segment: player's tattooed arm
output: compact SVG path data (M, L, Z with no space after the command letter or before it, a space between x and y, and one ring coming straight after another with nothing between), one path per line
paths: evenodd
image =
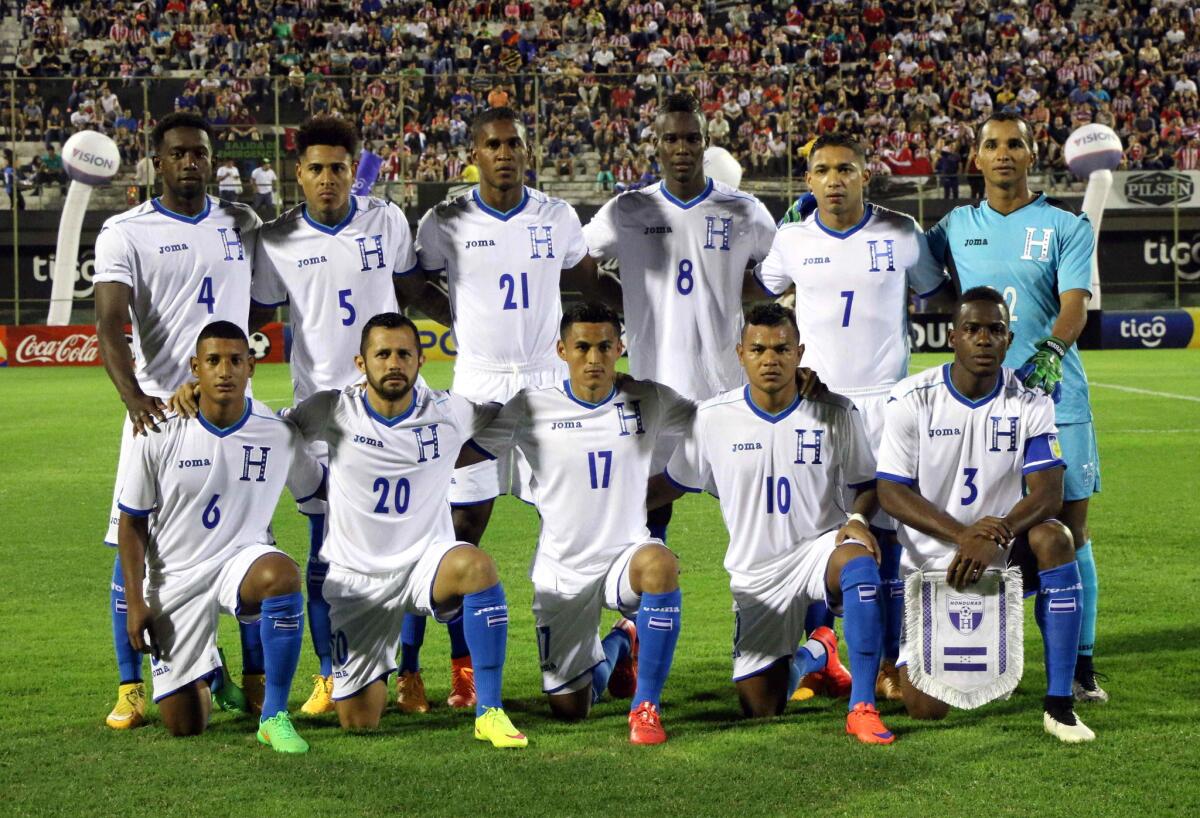
M95 285L97 331L99 350L107 373L127 409L135 434L143 434L148 429L158 432L157 423L166 420L166 408L160 399L145 394L136 380L133 355L124 333L124 326L130 319L130 306L132 290L128 285L116 282L105 282Z
M152 625L153 615L145 601L143 591L145 568L145 556L148 539L148 516L135 516L122 512L118 527L118 547L121 558L127 608L127 636L134 649L141 652L150 652L156 659L159 655L159 649Z
M1060 514L1063 502L1064 468L1056 467L1032 472L1024 476L1028 493L1004 516L1003 521L1013 535L1023 534L1033 527Z

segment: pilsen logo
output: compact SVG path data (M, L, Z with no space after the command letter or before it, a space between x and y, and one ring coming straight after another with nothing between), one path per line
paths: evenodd
M1153 172L1131 175L1124 181L1124 196L1130 203L1163 206L1188 201L1192 197L1194 190L1193 182L1186 173Z
M52 339L40 340L36 335L28 335L21 340L14 351L14 362L20 364L43 363L70 363L81 364L94 363L98 357L98 339L96 335L73 334L61 339Z

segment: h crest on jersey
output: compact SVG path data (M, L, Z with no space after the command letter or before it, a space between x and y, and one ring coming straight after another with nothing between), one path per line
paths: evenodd
M370 241L375 245L372 249L367 247L368 238L360 237L356 239L362 264L361 271L366 272L372 269L371 264L372 256L376 259L375 269L385 268L385 264L382 234L377 234L370 237Z
M640 400L633 400L628 403L630 409L626 411L624 402L615 403L614 406L621 429L620 436L628 436L632 434L641 435L645 433L640 404ZM633 424L633 432L630 431L630 424Z
M887 262L886 272L895 272L894 243L894 239L883 239L882 241L878 240L871 240L867 241L870 259L870 265L869 272L879 272L884 271L880 268L879 263L882 258L886 258ZM882 249L879 248L880 243L884 245Z
M726 252L730 251L730 239L733 221L732 217L719 217L708 215L706 219L706 234L705 249L718 249ZM721 243L719 247L715 244L715 240L719 235ZM718 221L721 223L718 228Z
M271 447L259 447L259 459L253 459L255 446L243 445L244 454L243 471L240 481L251 481L251 469L256 466L258 470L257 477L252 479L256 482L265 482L268 457Z
M438 423L412 429L418 448L418 463L422 463L439 458L440 450L437 427ZM433 453L429 456L426 454L427 448Z
M216 229L224 246L225 255L223 260L228 261L234 261L233 249L236 248L237 253L236 260L241 261L244 260L244 247L241 235L240 228L236 227L231 228L221 227ZM231 231L233 233L233 237L228 236Z
M812 465L822 465L821 454L824 429L796 429L797 443L795 464ZM806 460L806 452L813 455L811 462ZM811 430L813 439L808 441L808 434Z
M1040 228L1040 239L1034 237L1038 234L1039 228L1026 227L1026 235L1023 253L1020 260L1028 260L1049 261L1049 256L1052 236L1054 232L1054 228ZM1039 248L1040 255L1035 259L1032 253L1034 247Z
M1008 443L1005 451L1015 452L1017 448L1018 425L1020 418L1015 416L1009 416L1005 418L990 416L991 425L990 430L990 452L1000 452L1000 438L1007 438ZM1007 430L1001 430L1001 422L1007 420Z
M531 244L531 259L554 259L552 236L552 230L551 226L546 225L542 226L528 226ZM541 251L544 246L545 250L545 256L541 255ZM539 237L539 231L543 231L541 237Z

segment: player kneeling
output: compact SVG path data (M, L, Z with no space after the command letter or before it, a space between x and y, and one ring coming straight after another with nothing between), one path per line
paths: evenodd
M274 545L269 525L285 483L301 502L324 491L321 466L304 454L299 434L262 404L246 397L246 388L255 366L244 332L231 322L217 321L201 330L190 369L199 380L199 414L194 421L175 416L160 425L160 432L136 438L134 459L120 494L119 545L127 595L129 637L135 649L151 652L155 698L167 729L176 737L203 733L211 711L210 681L222 666L216 644L218 613L225 612L247 622L259 617L265 664L265 693L257 740L283 753L304 753L309 745L295 731L287 714L287 699L302 643L303 611L299 567Z
M1001 365L1012 339L1008 309L1002 296L990 287L976 287L959 297L950 339L955 361L898 382L886 407L885 429L877 469L879 497L885 511L902 523L903 572L945 570L945 583L960 592L975 593L976 600L961 596L961 612L948 617L927 616L918 623L921 639L914 638L912 617L901 650L901 688L907 711L916 718L941 719L951 705L913 686L915 644L922 643L920 674L959 673L1004 677L1008 646L1001 616L985 616L978 583L1005 565L1021 567L1026 589L1037 593L1036 618L1043 637L1048 688L1045 699L1044 730L1064 742L1091 741L1095 736L1072 711L1072 684L1081 619L1081 582L1069 530L1054 517L1062 507L1064 462L1058 445L1052 398L1023 384L1013 371ZM942 645L936 631L946 620L963 633L984 627L999 628L993 647L983 645L931 651L930 645ZM948 674L938 688L946 698L954 698ZM905 605L926 604L910 598Z
M506 649L508 608L493 559L475 546L455 539L448 496L453 468L461 445L496 414L497 404L476 405L457 395L425 388L417 379L424 361L414 323L396 312L374 315L363 327L356 364L367 385L315 393L288 414L309 442L322 441L329 446L328 532L320 553L330 566L322 589L330 607L333 653L333 698L342 728L376 728L388 701L387 677L395 670L404 614L411 613L448 622L462 613L465 639L474 661L476 704L475 737L499 747L526 747L528 738L514 728L501 706L501 681Z
M803 674L824 671L837 650L836 636L823 626L797 651L809 604L823 600L833 611L843 609L853 680L845 732L868 744L890 744L895 740L875 710L875 682L879 668L884 624L878 549L866 521L875 510L873 462L862 418L851 402L833 393L807 400L798 393L796 373L803 352L793 312L777 304L764 304L749 310L737 352L750 385L721 394L699 405L692 433L676 451L664 473L651 480L647 506L654 507L690 492L706 489L719 498L730 539L725 562L735 603L734 678L744 712L751 717L779 715ZM849 521L843 509L843 493L846 488L857 492Z

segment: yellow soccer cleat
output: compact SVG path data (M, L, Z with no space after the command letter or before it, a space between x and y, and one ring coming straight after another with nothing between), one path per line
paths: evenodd
M416 672L403 672L398 675L396 681L396 706L402 712L408 714L428 713L430 709L420 671Z
M525 748L529 744L526 736L515 728L506 714L501 708L486 708L482 716L476 717L474 735L477 740L484 741L490 741L495 748Z
M261 716L265 694L265 674L243 674L242 681L242 688L246 701L249 713L256 716Z
M133 729L145 723L146 696L144 683L138 682L119 685L117 703L106 719L106 723L110 728L118 730Z
M318 674L313 676L314 686L311 695L301 708L301 712L306 715L319 715L334 712L335 708L332 696L333 692L333 676L322 676Z
M815 672L804 676L796 689L790 698L791 701L806 701L814 697L818 689L824 690L824 683Z
M902 700L899 670L893 662L884 660L881 664L876 683L876 696L877 700L896 701Z

